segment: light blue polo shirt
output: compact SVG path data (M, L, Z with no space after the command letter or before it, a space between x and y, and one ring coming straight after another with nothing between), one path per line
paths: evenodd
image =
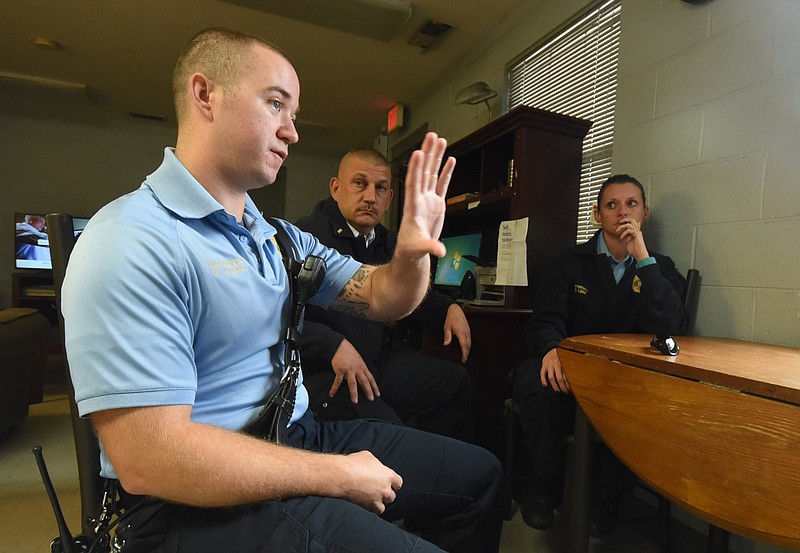
M597 244L597 255L605 254L607 256L612 269L613 275L616 283L619 284L627 269L634 261L633 255L627 254L622 261L617 261L609 249L605 240L603 232L599 232ZM657 263L655 257L651 256L636 262L636 268L638 269L648 265Z
M607 256L612 269L613 275L616 282L618 285L627 268L632 264L634 258L628 253L625 258L618 262L610 251L605 240L603 232L600 232L597 243L597 251L598 255L603 254Z
M138 189L106 205L92 219L80 237L71 256L62 293L68 359L80 415L113 408L184 404L192 406L192 420L238 431L255 418L281 376L283 353L282 339L288 318L287 276L274 240L275 229L266 222L248 196L242 226L194 179L168 147L162 164ZM310 303L327 308L361 264L320 244L314 237L287 223L285 227L301 258L314 254L327 260L327 273L322 286ZM301 383L298 391L292 423L308 409L308 395ZM114 478L115 472L102 451L102 475Z

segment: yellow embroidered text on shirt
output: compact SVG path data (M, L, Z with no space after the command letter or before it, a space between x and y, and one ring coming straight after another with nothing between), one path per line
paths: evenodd
M576 284L575 286L574 284L574 291L576 294L583 295L588 295L588 290L585 286Z
M246 271L246 264L244 259L240 257L236 257L229 261L216 261L206 260L206 265L211 269L213 276L232 275L243 273Z

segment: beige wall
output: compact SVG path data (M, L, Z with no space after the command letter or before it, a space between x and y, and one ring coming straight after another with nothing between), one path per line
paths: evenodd
M651 247L673 256L680 270L700 268L703 279L696 333L800 347L800 208L800 2L793 0L717 0L702 6L692 6L676 0L623 0L619 84L613 170L639 176L648 191L653 214L647 233ZM410 130L425 122L452 142L489 121L486 105L454 106L451 100L460 88L481 79L500 92L504 89L505 64L587 5L577 0L546 0L522 9L503 24L489 42L477 45L472 54L419 102L410 106ZM502 93L491 104L493 117L501 113Z
M139 187L144 178L161 163L164 147L174 145L176 130L157 124L132 122L115 124L87 123L60 120L56 118L0 114L0 263L0 308L11 306L11 274L14 270L13 239L13 216L16 211L46 213L60 211L88 217L114 198ZM327 195L328 180L337 170L339 155L311 155L292 152L287 160L287 186L285 216L292 221L308 212L316 201Z
M303 216L309 214L315 203L329 195L329 180L337 174L340 158L346 152L342 151L341 154L321 153L312 155L306 154L291 153L286 162L288 173L288 186L286 195L285 218L293 222Z
M163 127L135 123L126 127L109 125L83 124L73 121L9 115L3 112L0 116L0 151L2 155L0 166L0 271L0 308L11 305L11 287L10 274L14 269L12 222L14 211L46 213L59 211L88 217L110 200L138 187L145 176L158 165L165 145L174 143L174 131Z

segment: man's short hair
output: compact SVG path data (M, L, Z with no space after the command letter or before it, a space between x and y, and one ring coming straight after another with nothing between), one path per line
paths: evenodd
M639 189L641 193L644 207L647 205L646 196L643 185L635 178L627 174L617 174L608 178L601 186L597 196L597 207L600 208L604 191L609 186L613 184L623 184L630 183L636 185Z
M247 63L251 58L253 45L262 45L282 56L291 64L289 58L275 45L255 35L224 28L209 28L199 32L191 39L179 57L173 73L173 94L177 121L180 125L187 108L187 83L190 76L195 73L202 73L217 83L226 91L230 90L234 87L239 76L247 67Z
M372 148L362 148L358 149L354 149L347 152L343 157L340 163L340 167L345 160L351 157L355 157L372 164L386 167L390 167L390 163L384 155L378 151Z

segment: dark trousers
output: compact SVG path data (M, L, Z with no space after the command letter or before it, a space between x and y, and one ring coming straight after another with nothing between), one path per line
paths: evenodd
M566 438L574 432L575 396L555 392L551 386L543 387L540 381L541 358L528 358L518 367L514 383L513 396L519 410L527 461L527 485L538 495L543 495L554 499L562 489L562 480L564 469L564 446Z
M328 421L367 418L403 423L413 417L415 428L469 442L474 441L474 419L475 403L471 378L464 367L454 363L423 355L396 344L391 344L384 347L379 359L370 366L381 392L381 397L369 402L359 388L359 401L356 405L351 402L348 387L343 384L334 398L328 396L334 377L333 370L312 374L304 373L304 384L309 392L311 408L320 419Z
M540 380L541 358L528 358L518 367L515 378L513 396L519 410L527 461L527 484L529 491L556 501L563 488L563 478L565 471L565 441L574 431L576 402L573 395L556 392L551 386L543 387ZM604 444L599 443L595 449L593 509L615 514L621 499L631 491L635 480L633 475Z
M314 496L291 498L234 508L204 509L166 504L154 513L149 508L133 514L129 526L117 532L126 542L122 552L195 553L227 551L232 553L285 552L318 552L409 553L414 552L493 553L498 551L505 502L502 489L502 468L498 460L486 450L452 439L385 422L360 420L318 423L308 414L289 428L289 445L303 449L345 454L367 449L403 478L403 487L381 517L346 500ZM410 534L391 522L402 519L420 535Z

